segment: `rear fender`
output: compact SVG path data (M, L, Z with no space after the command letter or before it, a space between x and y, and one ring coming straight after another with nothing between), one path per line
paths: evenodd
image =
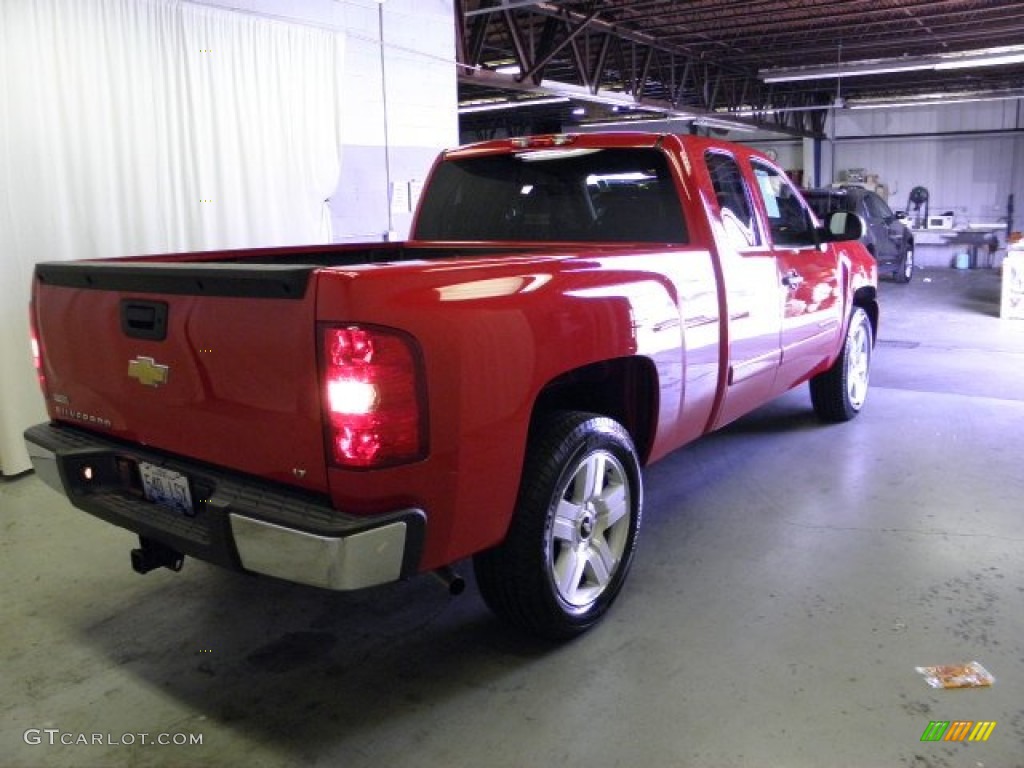
M398 503L424 509L428 520L422 570L444 565L502 541L515 507L530 425L536 413L557 404L609 413L631 430L642 454L650 449L656 416L666 395L681 401L683 373L682 329L676 291L658 261L678 263L678 253L636 253L619 249L588 257L566 254L470 259L347 270L320 276L317 319L323 322L360 322L397 328L415 337L423 351L430 428L428 457L415 465L371 472L330 471L331 494L337 506L371 513Z

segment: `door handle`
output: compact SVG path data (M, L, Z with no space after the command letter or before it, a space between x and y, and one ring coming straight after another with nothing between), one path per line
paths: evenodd
M790 270L782 279L782 284L791 290L795 290L804 283L804 278L798 274L795 270Z

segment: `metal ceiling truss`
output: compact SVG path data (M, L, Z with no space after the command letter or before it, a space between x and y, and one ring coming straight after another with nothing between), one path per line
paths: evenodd
M461 83L568 97L574 100L637 108L669 118L695 119L704 118L726 119L733 123L797 135L822 135L829 102L798 95L784 101L747 69L697 56L669 42L606 20L604 4L595 1L587 12L570 10L561 2L514 2L510 0L455 0Z
M458 23L461 125L469 135L515 121L516 130L534 127L660 116L679 119L679 127L716 121L804 136L823 136L830 110L891 103L939 103L948 98L984 100L1018 98L1024 75L1024 62L907 72L881 68L878 73L853 76L856 64L870 70L876 61L908 62L917 57L950 58L1010 47L1019 48L1024 40L1024 4L1019 0L544 0L454 0ZM784 82L770 75L784 70L834 67L835 77ZM514 110L466 113L468 102L530 106L527 115L513 115ZM539 93L548 96L546 107L535 98Z

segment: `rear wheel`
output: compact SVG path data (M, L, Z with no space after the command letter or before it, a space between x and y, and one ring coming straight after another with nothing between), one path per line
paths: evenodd
M859 413L867 397L873 342L872 328L866 312L858 306L852 314L841 353L830 369L810 380L810 390L813 407L820 419L829 422L843 422L852 419Z
M592 627L604 614L618 595L630 567L641 519L642 487L638 457L629 435L621 425L608 418L580 412L558 412L546 418L530 440L515 513L505 540L497 547L474 557L475 572L483 599L499 616L521 629L554 640L567 640Z

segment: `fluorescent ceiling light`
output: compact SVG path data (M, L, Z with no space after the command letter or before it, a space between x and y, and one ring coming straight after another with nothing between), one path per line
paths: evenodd
M833 102L829 104L795 107L774 107L768 106L761 108L745 107L738 109L729 111L728 114L734 117L758 117L775 113L790 113L820 111L828 110L840 106Z
M625 110L640 111L670 119L693 120L697 115L691 111L662 100L644 99L639 100L625 92L599 89L596 93L586 86L544 79L539 85L532 82L521 82L514 77L483 68L474 68L473 75L459 75L463 82L532 94L544 94L586 104L600 104ZM499 108L512 109L524 104L542 103L535 99L524 102L509 102L509 106ZM460 114L466 113L469 108L477 106L471 102L465 102L459 109Z
M499 101L480 103L469 102L458 107L459 114L466 114L513 109L520 109L528 107L561 103L567 103L571 100L567 97L551 96L528 99Z
M673 110L669 105L665 107L639 102L631 95L624 92L603 90L593 94L589 87L568 83L544 80L540 83L540 89L566 96L582 102L603 104L609 106L619 106L624 108L662 114Z
M928 56L862 60L833 65L801 67L785 67L761 70L757 76L766 83L773 83L862 76L928 70L944 70L1006 65L1024 62L1024 46L1009 46L958 53Z
M839 65L832 65L820 67L798 67L761 70L757 76L766 83L790 82L832 78L862 76L934 69L938 58L901 60L897 59L887 59L867 60Z
M964 92L944 94L923 94L891 99L870 99L850 100L846 103L848 108L856 110L929 106L939 106L949 104L1019 99L1024 99L1024 89L1013 91L990 91Z
M946 70L987 66L996 66L1020 63L1024 62L1024 52L989 56L980 58L974 57L965 57L962 59L956 59L950 58L935 65L934 69L939 70Z
M598 127L625 128L637 125L657 124L661 125L666 123L679 122L685 124L691 123L695 118L691 116L681 117L639 115L635 116L624 115L611 121L587 121L580 124L585 128Z
M695 121L696 125L703 127L742 132L754 132L758 129L754 126L742 123L734 122L728 120L706 117L698 117Z
M513 90L535 94L540 93L568 98L585 103L597 103L637 110L643 110L660 114L680 115L684 113L667 102L643 100L639 101L628 93L599 89L595 94L589 87L545 79L538 85L531 82L521 82L515 77L485 68L476 68L471 76L464 78L464 82L491 86L498 89ZM501 67L507 65L503 60Z

